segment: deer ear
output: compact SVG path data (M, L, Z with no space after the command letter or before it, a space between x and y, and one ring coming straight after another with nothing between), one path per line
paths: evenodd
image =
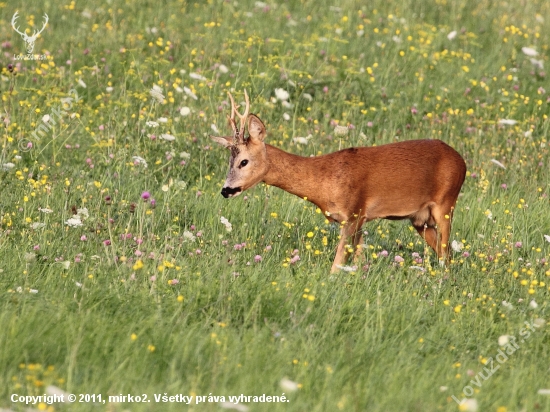
M210 136L211 139L222 146L226 148L229 148L232 144L233 146L233 138L224 136L225 137Z
M263 123L256 115L250 114L248 120L248 129L251 141L255 143L263 142L266 136L266 131L265 127Z

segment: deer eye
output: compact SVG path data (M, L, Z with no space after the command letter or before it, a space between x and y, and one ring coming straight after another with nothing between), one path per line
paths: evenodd
M240 164L240 167L243 167L247 165L248 164L248 160L246 159L244 160L242 160Z

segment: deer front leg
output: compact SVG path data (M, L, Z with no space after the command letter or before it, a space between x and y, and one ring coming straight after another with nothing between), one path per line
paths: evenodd
M355 252L355 261L360 253L357 248L357 246L362 238L361 229L364 219L361 219L354 222L349 222L341 226L340 235L340 241L338 245L335 258L331 269L331 273L335 273L339 270L338 266L345 264L348 260L349 254L346 247L349 238L353 237L351 244Z

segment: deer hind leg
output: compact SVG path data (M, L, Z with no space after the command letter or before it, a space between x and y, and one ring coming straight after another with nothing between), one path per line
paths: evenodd
M451 226L452 216L454 209L454 202L449 204L439 205L433 208L432 215L437 225L439 234L437 254L440 259L445 259L446 263L450 263L450 243L449 245Z
M411 219L413 225L420 235L424 238L427 243L436 253L440 260L446 259L447 263L450 261L449 244L451 221L453 207L448 205L440 205L434 204L428 209L429 214L427 219L424 219L426 216L425 212ZM423 224L421 220L425 220Z
M410 219L413 226L430 247L436 252L439 258L440 253L438 232L435 227L437 222L433 215L433 209L436 205L432 203L427 205L412 216Z
M331 268L331 273L335 273L339 270L338 266L345 264L347 262L350 255L347 250L348 239L351 237L351 244L355 252L355 260L361 254L359 249L357 247L362 238L361 227L365 220L365 218L361 218L359 219L342 225L340 232L340 241L337 248L335 259Z

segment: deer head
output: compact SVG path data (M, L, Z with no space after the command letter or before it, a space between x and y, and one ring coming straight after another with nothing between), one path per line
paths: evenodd
M18 11L16 11L12 18L11 23L13 28L17 33L21 35L23 39L26 43L27 53L32 54L37 39L40 34L45 28L49 20L48 14L44 14L45 21L42 27L39 31L35 30L31 36L28 36L25 32L21 32L18 27L15 26L18 15Z
M231 153L228 174L224 185L222 189L221 194L226 198L239 195L243 191L253 186L262 181L268 169L267 156L264 141L266 134L266 130L264 124L258 117L253 114L249 114L250 103L246 90L244 93L246 105L244 113L242 115L238 112L232 95L228 93L231 103L231 114L228 119L234 135L222 137L211 136L212 139L219 144L229 149ZM240 118L240 125L238 128L235 120L235 114ZM247 126L249 135L245 138L245 126Z

